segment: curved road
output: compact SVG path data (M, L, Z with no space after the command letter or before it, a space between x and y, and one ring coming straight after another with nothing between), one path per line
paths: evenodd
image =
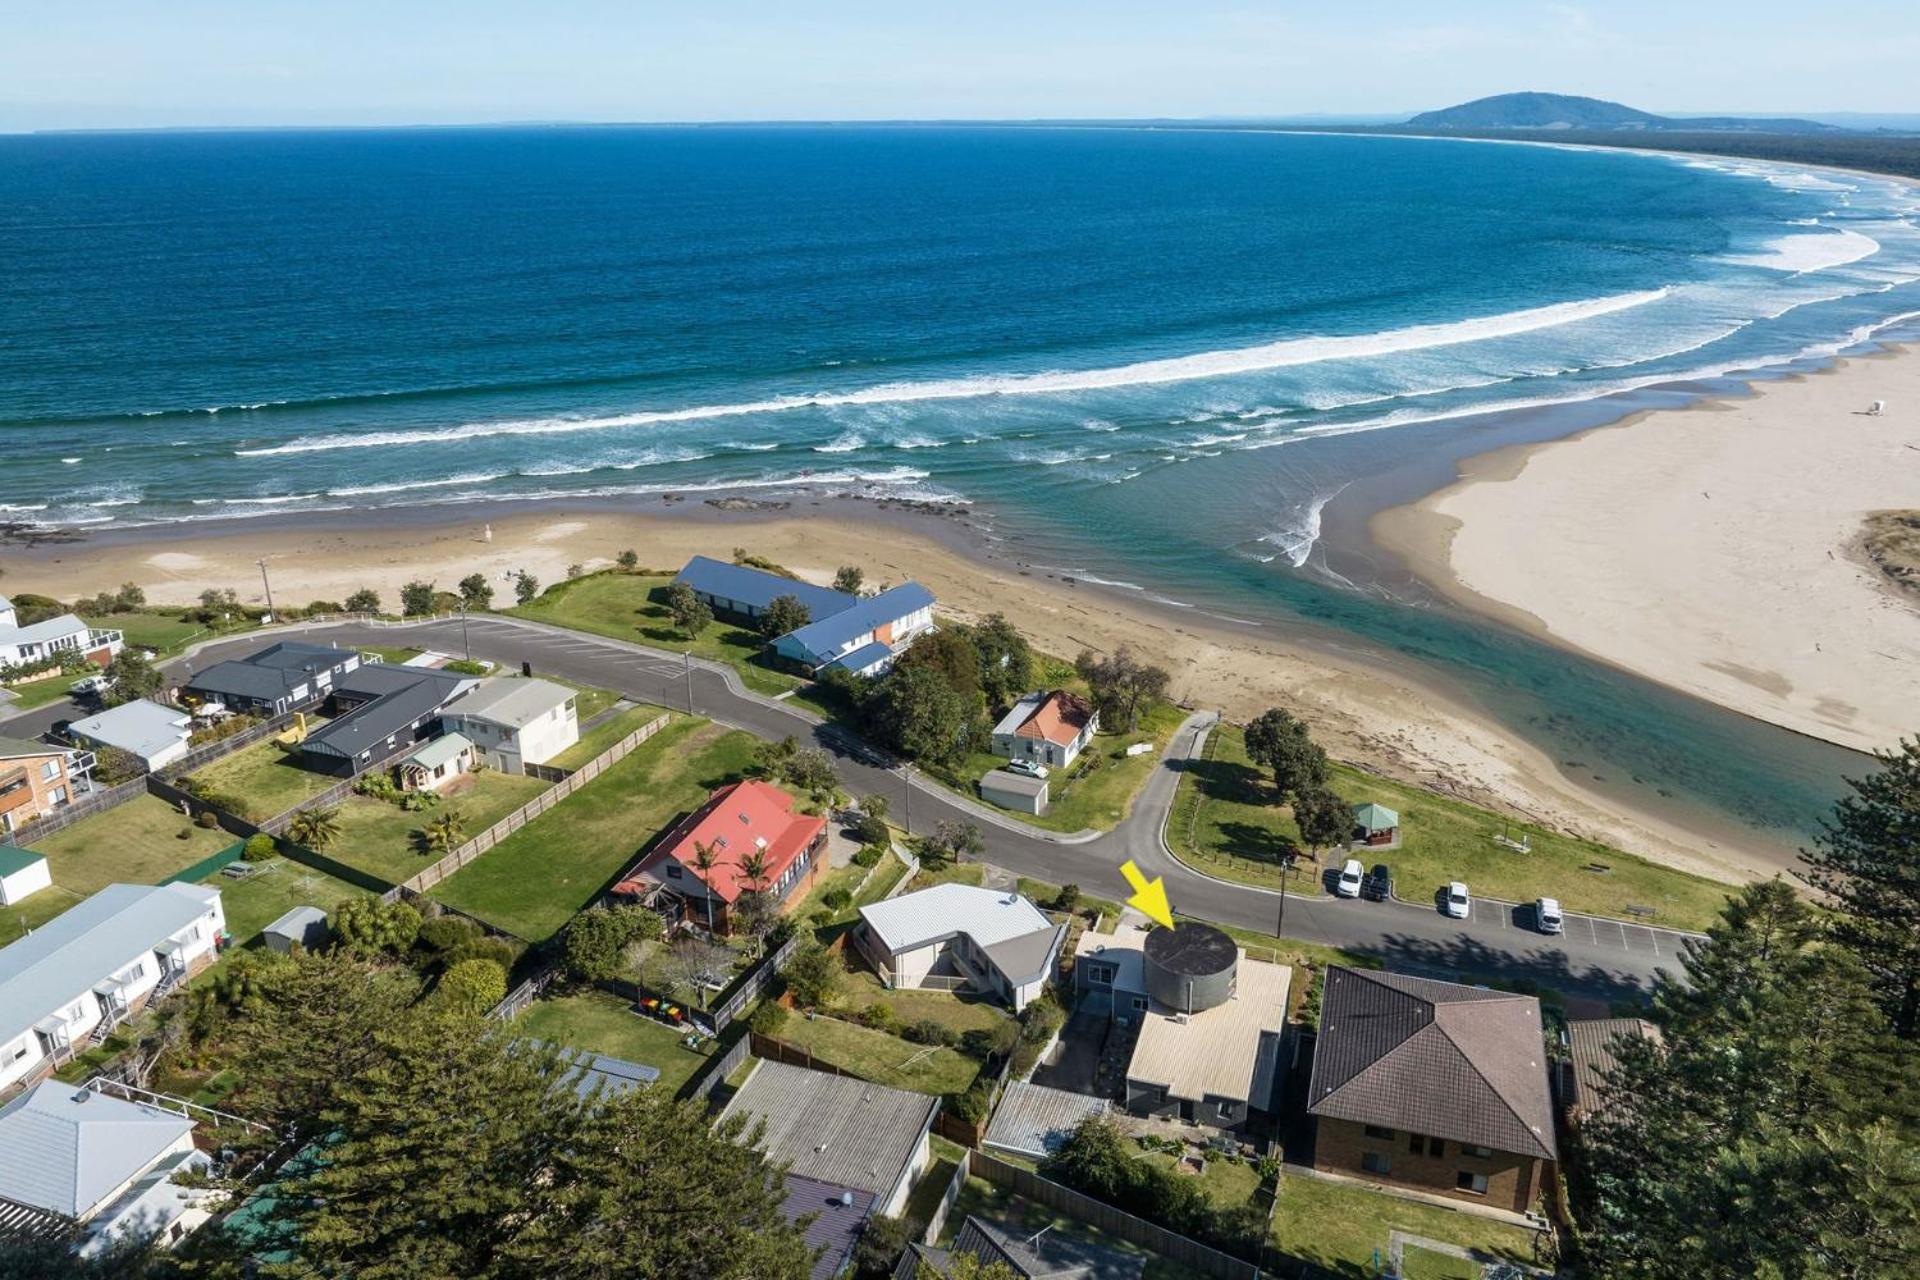
M1193 870L1172 856L1162 835L1181 769L1196 752L1214 716L1198 713L1181 726L1125 821L1109 833L1060 836L1038 830L894 767L892 759L802 709L746 691L733 669L594 635L513 619L480 616L411 623L342 623L292 627L205 645L166 665L171 670L207 665L267 646L295 631L348 645L408 645L485 659L623 693L632 698L701 714L764 738L809 738L835 756L841 776L852 792L880 792L893 800L893 816L922 832L947 819L972 820L986 836L985 862L1053 883L1075 883L1100 896L1123 900L1128 890L1117 868L1130 858L1150 877L1163 875L1173 908L1181 915L1273 934L1281 906L1278 892L1221 881ZM1447 920L1433 906L1287 895L1285 936L1375 957L1392 969L1440 977L1527 980L1572 995L1607 1001L1644 996L1658 968L1676 971L1682 933L1569 914L1564 936L1550 939L1525 926L1531 910L1476 900L1471 921ZM76 713L61 702L0 722L0 732L29 737Z

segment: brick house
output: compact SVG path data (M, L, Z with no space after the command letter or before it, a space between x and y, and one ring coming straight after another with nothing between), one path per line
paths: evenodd
M11 836L36 820L53 815L54 810L73 801L75 784L91 765L91 754L66 748L0 736L0 835Z
M1557 1160L1547 1058L1538 1001L1530 997L1424 978L1332 966L1327 971L1307 1109L1316 1119L1314 1167L1523 1213L1538 1200L1548 1166Z
M650 898L660 891L679 900L690 923L710 924L715 933L731 932L732 916L741 898L749 892L769 892L785 911L805 897L826 867L827 819L794 811L794 797L766 782L754 779L729 784L713 792L705 804L674 827L612 890L617 896ZM744 863L757 850L764 863L762 876L749 875ZM698 864L698 850L710 849L715 862L704 872Z

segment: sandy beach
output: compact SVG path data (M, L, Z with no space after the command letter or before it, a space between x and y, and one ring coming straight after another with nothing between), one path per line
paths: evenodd
M1489 453L1462 465L1460 484L1374 518L1373 533L1425 580L1452 598L1623 668L1763 720L1856 749L1886 748L1920 730L1920 599L1893 586L1854 546L1869 512L1920 507L1920 351L1901 349L1837 363L1829 370L1757 384L1752 394L1672 412L1646 414L1569 439ZM1887 402L1883 417L1863 412L1876 399Z
M860 564L871 581L917 579L936 592L943 612L964 619L1003 611L1046 650L1064 655L1127 644L1169 667L1177 699L1243 719L1278 704L1304 716L1335 755L1391 775L1473 799L1723 879L1772 873L1780 855L1675 826L1654 815L1633 813L1565 778L1551 760L1459 701L1395 668L1291 645L1270 630L1219 627L980 554L961 524L938 516L849 501L814 510L720 511L708 506L646 511L548 508L488 512L493 540L483 541L483 518L463 512L444 522L373 523L363 515L308 517L297 527L260 521L214 532L153 530L145 541L104 539L8 552L1 556L7 589L73 598L134 581L155 601L189 601L206 587L235 588L250 603L264 600L257 559L265 557L281 603L339 599L366 585L392 603L402 582L421 577L449 588L468 572L488 573L508 599L507 575L523 567L545 583L560 579L570 565L605 568L622 549L633 548L643 566L674 567L696 552L725 557L741 546L823 582L842 564Z

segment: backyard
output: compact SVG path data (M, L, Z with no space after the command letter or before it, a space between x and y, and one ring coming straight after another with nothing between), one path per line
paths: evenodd
M777 1037L828 1064L872 1082L918 1092L937 1095L964 1092L980 1072L981 1062L954 1049L913 1043L895 1035L829 1017L810 1018L797 1013L787 1019Z
M583 727L579 741L556 757L546 762L551 768L578 769L617 742L661 714L662 708L645 704L637 704L621 711L592 729L585 729L584 725L589 716L583 712L579 717Z
M1383 1262L1388 1256L1390 1232L1398 1231L1531 1264L1536 1233L1465 1213L1402 1199L1355 1184L1333 1182L1290 1172L1284 1174L1271 1219L1271 1240L1280 1251L1345 1277L1375 1276L1375 1254ZM1442 1277L1478 1277L1479 1269L1452 1257L1425 1250L1409 1250L1407 1280L1438 1280Z
M698 807L712 789L741 776L752 762L755 740L744 732L728 731L707 722L677 716L669 726L547 814L516 833L430 891L434 897L533 943L546 939L608 886L670 822Z
M342 901L364 895L366 891L313 868L280 857L269 861L250 865L255 869L245 878L235 879L217 872L202 882L220 890L227 929L236 944L228 949L227 956L252 943L262 928L297 906L315 906L331 914Z
M549 784L538 779L491 769L466 774L443 789L441 803L430 809L409 811L390 801L356 794L348 796L337 808L338 838L325 850L326 856L397 885L430 866L441 854L428 849L420 834L427 824L446 812L458 812L467 839L476 836L545 790Z
M943 1228L942 1243L948 1245L969 1216L978 1216L1025 1239L1042 1231L1146 1259L1142 1280L1186 1280L1195 1272L1081 1221L1065 1216L975 1175L967 1178Z
M1040 816L1008 811L1014 819L1050 830L1068 832L1111 829L1126 817L1134 798L1159 763L1168 740L1186 715L1178 706L1160 702L1142 715L1139 729L1132 732L1099 732L1069 768L1050 771L1048 812ZM971 796L977 796L979 776L1007 764L1006 758L983 752L969 755L950 778L928 773ZM1127 747L1150 742L1155 750L1127 757Z
M503 611L508 614L678 652L691 651L694 656L728 663L738 669L748 687L760 693L777 694L797 687L801 681L768 665L762 653L767 638L720 619L691 641L675 627L663 599L674 575L608 570L556 584L530 603Z
M198 827L157 797L143 794L30 844L32 849L46 855L54 884L13 907L0 910L0 939L9 941L24 931L22 925L34 928L110 883L154 884L236 843L233 835L222 830Z
M1727 888L1718 882L1674 870L1600 844L1509 819L1474 805L1335 764L1328 780L1349 803L1376 802L1399 812L1401 847L1353 854L1369 866L1385 861L1394 871L1396 897L1423 904L1447 881L1463 879L1476 895L1524 903L1540 896L1556 897L1567 910L1632 919L1629 908L1652 908L1646 922L1679 928L1702 929L1716 917ZM1223 724L1209 734L1206 752L1182 777L1168 828L1169 841L1182 859L1208 874L1249 884L1278 887L1281 855L1300 846L1289 808L1273 805L1270 775L1247 758L1240 728ZM1336 850L1324 856L1319 870L1303 858L1288 880L1288 889L1300 893L1324 892L1320 873L1348 856ZM1520 853L1497 842L1500 836L1530 845L1530 852Z
M269 737L232 753L193 772L192 778L225 798L231 800L238 816L261 823L297 806L343 780L302 766L298 755L291 752L276 739Z
M597 989L538 1000L515 1020L517 1028L529 1037L656 1067L662 1074L654 1088L674 1094L708 1061L707 1055L689 1050L680 1042L680 1033L662 1024L632 1013L627 1002Z

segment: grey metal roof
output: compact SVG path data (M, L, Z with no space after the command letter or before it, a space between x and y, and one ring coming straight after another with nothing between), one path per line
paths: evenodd
M157 945L205 915L219 898L219 891L208 886L178 883L156 886L111 884L26 936L0 949L0 1045L8 1044L53 1011L73 1001L128 963L140 948Z
M697 555L676 575L675 582L686 584L695 590L763 610L775 599L784 596L793 596L808 608L811 618L816 621L851 608L859 602L858 597L746 566L733 564Z
M977 1216L969 1215L953 1242L949 1254L969 1254L984 1264L1000 1263L1027 1280L1137 1280L1144 1275L1148 1258L1143 1254L1127 1253L1058 1231L1015 1233Z
M407 755L405 761L430 769L455 761L463 751L471 750L474 744L463 734L452 731L421 745Z
M274 700L286 695L290 688L309 679L306 673L274 667L265 667L238 660L231 660L215 664L192 676L182 687L197 694L228 696L262 700Z
M311 670L333 669L359 657L357 650L330 645L317 645L296 641L281 641L242 659L245 664L261 667L284 669L304 674Z
M831 1280L847 1265L860 1234L871 1214L875 1196L868 1192L790 1174L786 1180L787 1196L781 1209L790 1222L814 1214L804 1234L807 1247L818 1252L810 1280ZM843 1195L852 1203L842 1203Z
M1327 970L1309 1094L1309 1113L1432 1136L1550 1160L1557 1158L1539 1003L1532 997L1411 976L1330 966Z
M859 912L868 925L893 953L909 950L965 932L982 947L1052 929L1054 924L1026 898L1015 892L956 883L943 883L862 907Z
M305 939L309 927L315 924L326 924L327 912L315 906L304 905L294 907L265 927L262 933L273 933L299 940Z
M49 1079L0 1110L0 1198L73 1218L88 1216L109 1195L143 1173L195 1127L193 1121L177 1114Z
M604 1098L653 1084L659 1079L660 1071L654 1067L592 1052L577 1051L570 1054L574 1067L568 1078L576 1092L585 1098L598 1088Z
M790 1165L790 1173L880 1195L891 1191L914 1156L940 1102L934 1097L770 1061L762 1061L726 1107L722 1118L740 1116L766 1122L758 1146L772 1162Z
M449 705L443 713L450 718L476 720L517 730L564 706L576 696L573 689L538 678L504 677L485 681Z
M990 786L1000 791L1029 796L1039 795L1048 788L1048 780L1012 772L1004 768L989 771L981 777L981 786Z
M353 697L372 699L309 735L302 748L352 758L437 711L464 687L474 683L473 678L429 668L404 667L390 664L365 664L335 681L335 692Z
M814 620L784 636L815 654L825 654L849 643L861 635L935 603L935 597L927 588L916 582L909 582L867 598L860 599L852 606L823 617L816 614Z
M984 1143L1037 1158L1051 1154L1068 1140L1076 1126L1090 1115L1107 1114L1112 1105L1104 1098L1013 1080L1007 1086L984 1135Z
M1569 1104L1571 1110L1590 1114L1605 1107L1606 1077L1617 1065L1616 1046L1620 1036L1659 1039L1659 1032L1650 1022L1637 1018L1620 1018L1573 1020L1568 1023L1569 1057L1573 1089Z
M68 732L78 737L126 750L143 758L151 758L188 739L189 712L145 699L136 699L98 714L72 723Z
M65 755L67 748L29 740L0 735L0 759L11 758L52 756Z

